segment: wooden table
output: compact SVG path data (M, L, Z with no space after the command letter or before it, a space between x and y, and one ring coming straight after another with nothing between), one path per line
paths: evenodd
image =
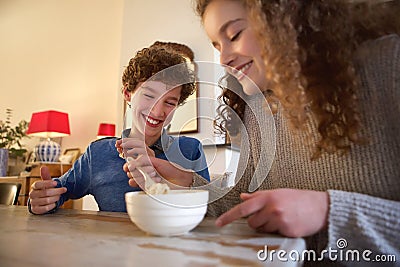
M54 214L42 215L31 215L24 206L10 206L0 205L0 263L1 267L57 266L61 267L112 266L171 266L175 267L188 266L301 266L300 262L259 261L256 253L267 245L269 249L290 251L297 250L301 253L305 248L305 243L303 239L292 239L279 236L259 234L250 229L244 221L238 221L222 228L214 227L214 219L205 218L201 224L188 234L178 237L162 237L147 235L136 227L130 220L128 214L63 209Z

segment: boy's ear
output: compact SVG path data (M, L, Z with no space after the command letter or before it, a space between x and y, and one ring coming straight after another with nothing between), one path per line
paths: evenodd
M131 92L127 90L127 87L124 87L123 92L124 99L125 101L130 102L131 100Z

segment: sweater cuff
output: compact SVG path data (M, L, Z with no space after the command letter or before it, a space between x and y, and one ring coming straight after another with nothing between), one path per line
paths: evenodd
M332 248L336 249L338 240L343 238L348 239L349 233L357 231L357 225L355 219L353 215L353 209L356 208L356 202L355 196L351 195L346 192L333 190L328 190L330 200L329 215L328 222L329 220L328 239L328 248Z
M190 189L195 189L196 187L200 187L208 184L209 182L204 178L200 175L194 172L193 173L192 183L190 187L192 188Z
M370 250L375 253L380 252L393 252L393 250L399 243L397 235L400 227L399 219L400 213L399 202L387 200L358 193L348 192L333 190L328 190L330 198L328 241L328 248L350 250L350 249L365 250ZM345 239L346 247L341 247L343 243L339 243Z

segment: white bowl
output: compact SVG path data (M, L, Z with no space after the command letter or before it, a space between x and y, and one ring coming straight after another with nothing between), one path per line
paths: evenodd
M129 192L125 194L126 208L132 222L136 224L141 230L150 234L162 236L171 236L182 235L188 232L197 226L201 222L205 215L207 210L208 196L208 191L204 190L172 190L167 194L163 194L149 195L143 192Z

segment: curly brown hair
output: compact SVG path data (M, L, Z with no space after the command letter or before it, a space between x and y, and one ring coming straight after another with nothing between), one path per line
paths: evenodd
M182 56L187 57L192 63L194 60L194 54L193 50L186 45L179 43L174 42L170 42L156 41L149 47L160 47L168 49L171 49L172 51L180 53Z
M133 92L135 91L139 83L144 82L151 78L152 78L172 86L176 85L180 85L182 81L194 81L187 83L183 83L182 86L180 98L177 104L182 105L189 96L194 93L196 88L194 72L188 68L185 58L179 53L159 46L152 46L154 47L144 48L136 53L135 57L131 58L128 65L125 69L122 76L122 84L128 91ZM162 71L173 66L176 66L168 71L160 72Z
M387 34L400 33L400 1L374 1L352 2L348 0L315 0L311 1L297 0L245 0L240 1L248 11L249 17L252 21L263 51L262 55L266 66L266 77L271 83L272 97L277 98L283 107L284 113L293 128L305 130L311 136L310 130L303 126L307 120L316 120L320 138L316 146L315 158L323 152L349 151L351 143L362 144L365 140L360 134L361 123L358 106L357 93L360 88L360 81L353 63L353 54L360 44L367 40L374 39ZM245 106L245 102L234 93L225 89L222 96L224 103L230 107L242 118ZM202 17L209 3L215 0L196 0L196 12ZM222 114L226 120L229 116Z

